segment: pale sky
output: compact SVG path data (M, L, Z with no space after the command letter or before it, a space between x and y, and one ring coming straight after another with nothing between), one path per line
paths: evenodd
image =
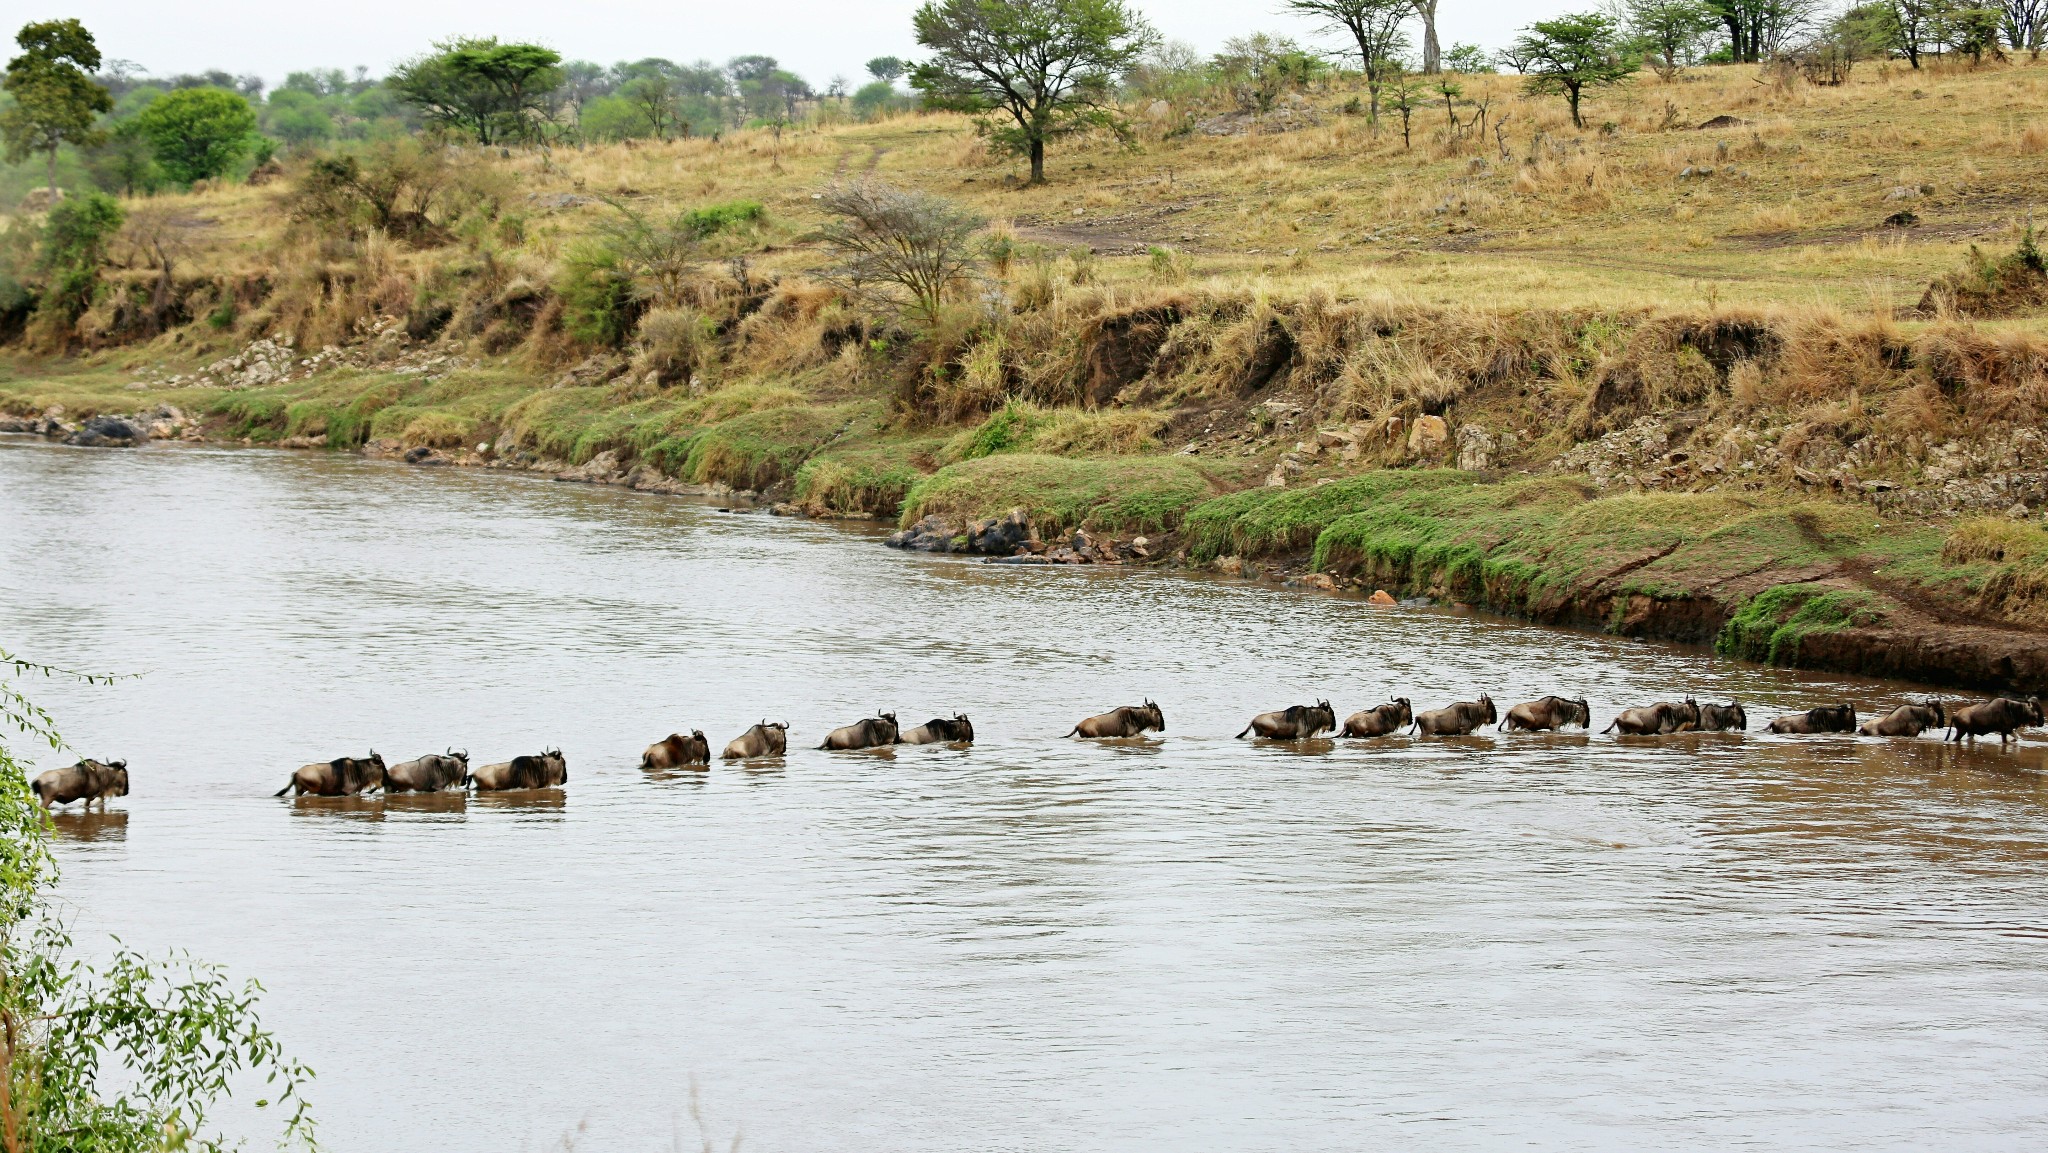
M917 0L600 0L581 4L527 0L334 0L321 2L262 0L28 0L11 6L10 22L76 16L88 24L108 58L133 60L158 76L217 67L236 74L255 72L274 85L292 70L366 65L377 75L435 39L453 35L491 35L543 43L571 57L606 63L649 56L720 61L744 53L770 54L820 88L837 74L859 81L864 60L881 55L915 56L909 18ZM1280 13L1278 0L1248 3L1225 0L1138 0L1137 6L1166 35L1212 52L1229 36L1263 30L1307 37L1308 23ZM1467 40L1492 49L1504 45L1518 26L1567 10L1597 7L1597 0L1442 0L1438 25L1444 46Z

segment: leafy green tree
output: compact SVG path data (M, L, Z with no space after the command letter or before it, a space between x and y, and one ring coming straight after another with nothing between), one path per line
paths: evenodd
M113 98L106 88L94 82L90 74L101 66L101 55L90 32L76 18L26 24L15 37L23 53L9 60L1 88L13 97L13 103L0 113L0 138L4 138L6 161L17 164L39 151L46 156L49 189L55 194L58 148L66 142L81 148L98 143L103 133L95 126L99 115L113 110Z
M265 1075L271 1088L257 1106L283 1112L285 1140L312 1147L313 1125L301 1092L312 1072L285 1055L275 1038L261 1028L256 1008L260 985L233 985L221 969L180 954L157 962L124 947L97 970L68 958L71 941L45 896L58 877L46 820L11 749L0 742L0 1149L7 1153L156 1153L165 1149L221 1153L229 1144L208 1128L211 1114L237 1073ZM0 652L0 727L60 750L64 745L50 717L5 678L27 675L66 676L97 682L108 678L68 673Z
M866 62L865 67L871 77L878 81L893 83L904 75L908 69L907 63L899 57L891 56L879 56Z
M1853 60L1885 58L1901 47L1901 33L1895 9L1887 0L1870 0L1849 9L1838 16L1830 27L1829 34Z
M558 52L532 44L501 44L495 37L454 39L435 43L435 51L401 64L386 83L402 100L414 106L428 122L468 135L484 146L532 137L554 94L566 81Z
M904 99L889 80L875 80L859 88L850 99L855 114L864 119L873 119L900 105Z
M325 97L299 89L287 87L274 92L266 102L263 116L268 132L292 147L303 147L328 140L334 135L334 123Z
M74 320L91 305L109 243L121 228L125 215L118 201L98 191L56 202L46 216L37 262L44 284L37 311L61 326Z
M1820 0L1704 0L1722 26L1728 39L1727 59L1735 63L1761 63L1771 58L1789 37L1810 23L1820 7Z
M933 50L933 56L913 70L912 83L933 106L979 113L982 132L1000 145L1029 158L1031 184L1043 184L1045 144L1063 135L1097 126L1127 132L1115 108L1115 79L1141 59L1157 38L1152 29L1124 0L926 0L913 17L918 44Z
M1636 71L1640 63L1624 54L1618 28L1613 20L1599 13L1581 13L1533 23L1503 53L1504 60L1527 77L1526 89L1533 94L1562 94L1567 100L1575 127L1584 128L1581 106L1585 90L1619 84Z
M646 125L650 134L665 142L678 126L681 116L679 108L679 91L674 77L664 72L655 71L634 77L620 87L616 96L629 104Z
M1444 67L1450 71L1465 74L1489 74L1495 72L1495 66L1489 53L1478 45L1466 43L1457 43L1444 54L1443 61Z
M252 149L259 121L247 99L237 93L218 88L190 88L173 91L150 103L137 117L140 130L148 136L158 165L169 179L180 184L222 176Z
M2048 0L2004 0L2001 6L2002 22L2008 45L2015 51L2028 50L2034 59L2038 59L2048 39Z
M1387 90L1387 109L1400 115L1404 149L1411 148L1411 115L1422 106L1423 92L1406 72L1396 72L1390 79Z
M823 275L827 281L872 304L899 312L927 325L934 324L946 295L972 278L980 262L972 238L986 223L984 218L939 196L871 181L860 181L827 190L820 206L833 217L818 233L836 259Z
M1970 58L1973 64L1981 63L1986 54L2002 59L1999 38L2003 13L1997 8L1956 5L1938 14L1936 29L1937 38Z
M1348 34L1352 39L1367 84L1370 114L1376 122L1379 114L1381 89L1402 70L1401 57L1408 45L1404 23L1414 13L1410 0L1287 0L1286 8L1294 13L1318 20L1323 28Z
M1660 78L1668 82L1675 80L1684 65L1693 62L1702 43L1719 25L1718 19L1702 0L1625 0L1626 34Z

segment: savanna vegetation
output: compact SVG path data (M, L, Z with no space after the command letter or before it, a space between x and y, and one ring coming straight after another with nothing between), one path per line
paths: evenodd
M579 65L540 47L473 38L436 45L385 78L308 73L267 94L230 76L154 84L69 57L113 105L21 152L0 277L0 404L19 414L185 408L215 436L558 472L636 486L750 488L809 513L965 524L1022 508L1045 540L1073 530L1158 539L1155 556L1424 591L1537 617L1706 639L1747 657L1840 662L1840 638L1968 620L1998 644L2039 644L2037 520L2047 499L2048 286L2030 217L2048 177L2048 79L2035 0L1985 10L1901 0L1837 10L1790 0L1646 0L1530 24L1497 53L1436 42L1433 4L1308 0L1287 5L1291 27L1235 39L1210 56L1159 39L1135 6L1112 0L933 0L910 29L925 55L867 61L867 83L812 86L763 56L712 64ZM1991 525L2020 534L1993 554L1974 544Z

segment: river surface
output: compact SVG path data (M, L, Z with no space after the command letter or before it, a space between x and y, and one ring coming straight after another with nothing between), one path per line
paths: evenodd
M80 753L130 761L134 792L105 817L60 816L62 887L84 949L185 947L266 984L265 1021L319 1076L310 1092L328 1149L358 1151L729 1148L769 1151L1555 1149L2041 1149L2048 1140L2048 814L2042 743L1975 749L1845 738L1514 736L1257 746L1231 739L1253 712L1328 696L1343 713L1402 694L1424 708L1489 691L1503 704L1556 690L1585 693L1602 728L1618 706L1693 694L1747 701L1753 720L1838 699L1889 707L1910 687L1738 666L1686 649L1157 572L988 566L884 550L872 534L606 489L310 454L184 447L82 451L0 436L0 647L72 667L142 675L105 688L32 683ZM393 761L453 746L483 762L560 745L571 767L566 790L494 797L273 800L295 765L375 748ZM636 768L641 748L675 729L703 728L716 748L764 716L794 725L786 762L652 776ZM967 710L980 743L851 755L810 751L825 731L883 707L910 723ZM1112 745L1059 739L1079 717L1151 695L1166 711L1164 738Z

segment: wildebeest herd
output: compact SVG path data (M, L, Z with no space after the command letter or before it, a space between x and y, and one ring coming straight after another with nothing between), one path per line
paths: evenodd
M1418 714L1406 697L1355 712L1339 725L1329 700L1258 714L1236 737L1280 741L1302 741L1328 733L1345 738L1375 738L1407 733L1423 737L1465 736L1490 723L1502 731L1590 730L1594 721L1587 699L1551 695L1513 706L1502 720L1489 694ZM494 792L557 788L568 781L565 755L557 748L470 770L468 752L450 749L388 767L375 749L366 758L344 757L300 767L277 794L336 796L471 789ZM1866 736L1915 737L1929 730L1947 729L1945 739L1959 742L1995 734L2008 743L2020 729L2044 725L2040 698L1999 698L1958 708L1938 699L1903 705L1859 725L1854 707L1847 703L1826 705L1772 719L1765 729L1774 734L1853 733ZM1747 731L1749 719L1741 703L1701 703L1689 698L1621 710L1603 732L1631 736ZM967 747L975 741L974 725L963 712L900 731L894 713L885 712L830 731L818 749L836 751L941 743ZM127 762L84 759L71 767L47 771L34 780L32 790L45 809L83 799L86 807L129 794ZM1161 707L1148 698L1142 705L1121 707L1080 721L1066 736L1090 739L1129 738L1167 730ZM646 749L639 764L642 770L709 769L710 745L701 729L686 736L676 732ZM789 724L763 720L727 744L720 755L726 761L780 758L786 754Z

